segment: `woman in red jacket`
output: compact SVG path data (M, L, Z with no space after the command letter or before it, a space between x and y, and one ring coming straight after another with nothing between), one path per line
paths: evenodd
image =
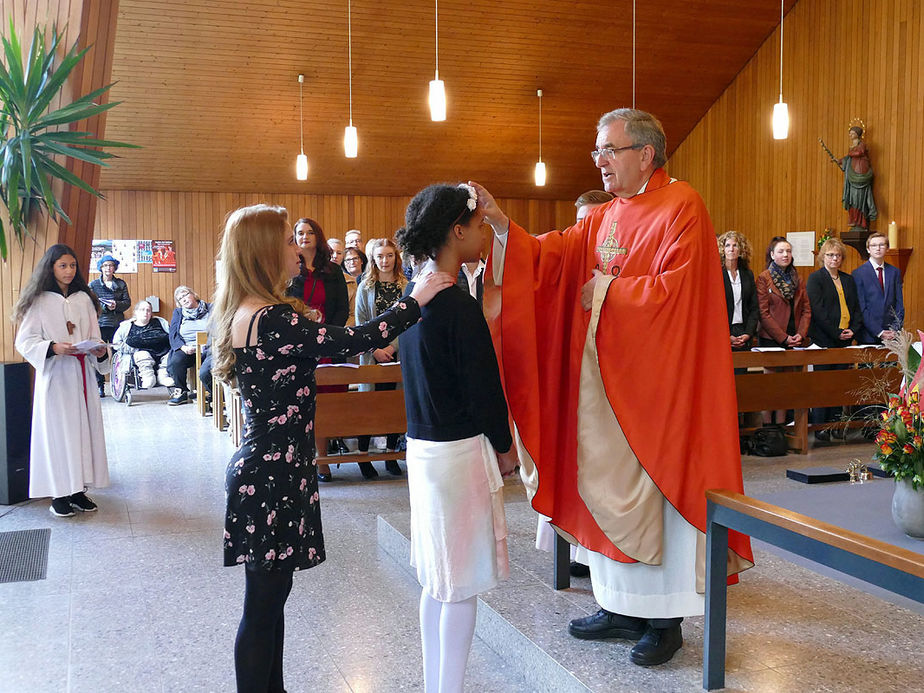
M760 318L758 332L759 346L789 348L806 346L809 341L807 337L811 320L811 309L804 283L800 279L792 263L792 247L784 237L777 236L772 239L768 248L768 267L756 279L756 285ZM764 412L764 423L784 423L785 411L778 411L774 422L774 412Z

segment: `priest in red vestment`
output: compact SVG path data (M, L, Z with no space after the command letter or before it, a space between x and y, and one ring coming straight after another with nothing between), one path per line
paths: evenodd
M743 490L737 431L737 408L720 270L715 260L715 233L701 198L688 184L671 179L664 170L666 141L660 123L648 113L622 108L601 117L593 159L602 176L605 190L616 196L570 228L534 237L508 219L485 188L477 186L479 206L495 232L490 272L501 296L497 349L516 433L522 475L535 510L548 517L561 536L588 549L594 594L601 611L570 622L569 633L582 639L623 638L638 641L629 656L635 664L649 666L667 662L682 644L681 618L704 614L706 489ZM728 576L754 565L748 537L729 532Z

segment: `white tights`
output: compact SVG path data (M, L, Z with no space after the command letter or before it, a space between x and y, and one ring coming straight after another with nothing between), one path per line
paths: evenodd
M422 591L420 602L420 621L425 687L426 693L460 693L463 689L466 665L474 633L477 605L477 596L458 602L440 602Z

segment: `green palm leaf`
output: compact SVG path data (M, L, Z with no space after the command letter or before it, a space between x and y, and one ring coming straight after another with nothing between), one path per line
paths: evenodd
M115 155L105 149L137 146L131 144L97 138L94 133L69 129L76 124L114 108L119 102L97 103L113 85L106 85L54 110L49 110L75 68L85 56L90 47L79 50L77 41L69 48L63 58L56 58L63 36L54 26L50 41L46 41L43 27L35 27L27 56L23 54L22 47L11 19L8 35L0 38L4 60L0 62L0 200L7 209L10 222L8 228L0 221L0 257L6 259L8 250L7 229L21 244L30 236L29 223L33 212L47 213L53 220L60 216L70 222L53 191L53 178L101 198L100 193L64 165L62 159L72 159L103 166Z

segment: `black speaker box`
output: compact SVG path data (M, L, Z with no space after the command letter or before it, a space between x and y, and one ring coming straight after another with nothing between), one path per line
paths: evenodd
M29 471L32 404L31 370L28 363L1 363L0 368L0 505L10 505L28 500Z

